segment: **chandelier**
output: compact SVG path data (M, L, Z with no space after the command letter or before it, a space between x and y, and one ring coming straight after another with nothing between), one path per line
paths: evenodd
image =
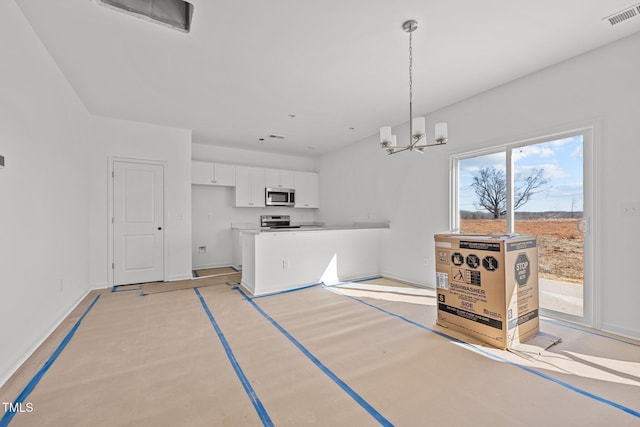
M409 33L409 129L410 137L409 144L405 146L397 146L396 135L392 135L392 130L390 126L380 127L380 143L382 148L386 150L389 155L404 151L415 151L423 154L425 148L435 146L446 144L448 139L447 134L447 123L439 123L435 125L435 142L430 144L426 143L425 130L425 117L413 117L412 96L413 85L412 72L413 57L412 52L412 34L418 27L417 21L413 20L409 20L403 23L402 27L404 31Z

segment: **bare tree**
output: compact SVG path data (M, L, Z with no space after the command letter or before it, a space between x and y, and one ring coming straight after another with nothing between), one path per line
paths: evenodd
M471 185L475 192L478 199L473 205L478 209L483 209L492 214L495 220L506 213L506 196L507 198L505 172L491 166L480 169L477 175L473 177L473 182ZM516 177L514 187L514 210L518 209L529 201L532 195L542 191L545 187L549 180L545 178L543 169L532 169L531 174L524 178Z

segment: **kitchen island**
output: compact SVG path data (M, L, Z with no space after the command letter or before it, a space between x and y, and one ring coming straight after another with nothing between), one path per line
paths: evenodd
M375 225L273 230L244 230L240 232L242 255L242 278L241 285L255 296L280 292L322 282L329 285L352 279L373 276L379 274L380 266L380 247L383 233L390 227Z

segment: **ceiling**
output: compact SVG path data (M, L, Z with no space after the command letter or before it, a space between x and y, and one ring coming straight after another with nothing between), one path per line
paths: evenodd
M194 11L191 33L184 33L99 5L89 0L15 0L89 111L97 115L191 129L194 142L221 145L278 153L313 156L334 150L377 133L380 126L401 124L408 120L408 35L400 28L406 19L417 19L420 28L413 34L414 115L422 115L640 31L640 15L613 26L604 18L637 4L635 0L538 0L529 2L509 0L327 0L321 1L279 0L192 0ZM284 139L269 138L270 134L283 135Z

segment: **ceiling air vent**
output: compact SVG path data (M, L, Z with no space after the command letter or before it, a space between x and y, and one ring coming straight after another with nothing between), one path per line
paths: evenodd
M193 5L187 2L180 0L93 0L98 4L119 10L131 15L154 22L159 23L174 29L188 33L190 30L193 12Z
M640 12L640 5L635 5L622 11L621 11L607 17L603 18L604 20L608 20L611 25L615 25L634 17L638 16Z

